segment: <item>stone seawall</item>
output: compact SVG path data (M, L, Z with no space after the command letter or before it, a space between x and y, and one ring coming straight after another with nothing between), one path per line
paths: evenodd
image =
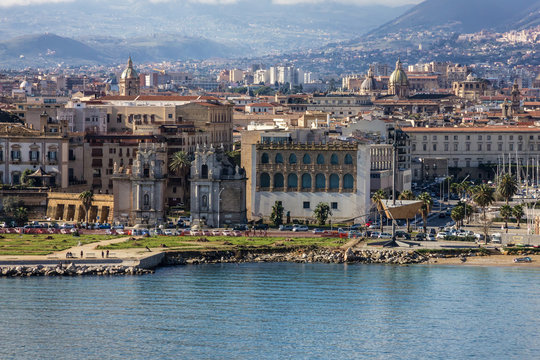
M381 249L370 250L348 248L347 250L319 248L311 248L301 249L297 248L295 249L262 249L227 251L205 251L167 252L162 265L168 266L194 264L231 263L260 262L285 262L308 263L316 262L329 263L361 263L400 264L413 264L425 262L428 258L413 251L409 250Z
M96 275L142 275L152 273L154 272L152 270L129 266L94 266L69 264L63 266L49 267L41 265L31 266L14 266L2 267L0 270L0 276L7 277L19 277L42 276L73 276Z

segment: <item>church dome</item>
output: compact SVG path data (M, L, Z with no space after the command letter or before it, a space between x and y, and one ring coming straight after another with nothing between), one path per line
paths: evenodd
M371 71L371 67L368 72L368 76L366 78L362 83L360 88L361 92L367 92L371 91L376 90L376 85L372 70Z
M396 68L389 78L389 83L390 85L403 86L408 86L409 82L407 76L403 70L401 61L399 59L396 63Z
M138 73L136 71L133 67L133 63L132 62L131 57L129 57L127 68L123 71L121 75L121 79L136 78L138 77Z
M474 81L475 79L472 73L469 73L466 79L468 81Z

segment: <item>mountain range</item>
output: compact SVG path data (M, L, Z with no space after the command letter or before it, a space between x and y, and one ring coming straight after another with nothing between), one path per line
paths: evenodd
M272 0L209 1L197 2L191 1L75 0L71 2L62 2L0 8L0 40L0 53L0 67L51 66L61 63L77 65L90 64L106 64L124 62L128 54L132 54L138 62L217 58L250 57L291 53L301 50L332 48L333 44L354 44L384 47L384 41L377 40L392 34L437 31L444 33L469 33L486 29L499 31L526 28L540 24L540 0L427 0L415 6L390 7L381 5L364 6L331 1L283 5Z
M400 16L370 32L370 35L381 36L402 32L427 31L434 31L440 29L461 33L472 33L484 30L491 30L501 32L505 32L509 30L518 30L540 25L540 0L426 0L410 9Z

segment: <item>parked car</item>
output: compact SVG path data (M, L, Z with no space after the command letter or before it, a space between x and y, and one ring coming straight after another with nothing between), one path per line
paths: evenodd
M233 227L233 230L240 231L244 231L248 230L248 225L244 224L238 224Z
M383 239L391 239L392 237L392 235L391 234L386 232L382 232L382 234L381 232L378 238Z
M397 238L402 238L410 241L411 237L408 233L404 231L398 230L395 234Z
M167 229L163 231L163 235L170 236L174 235L173 234L173 231L169 229Z
M233 234L233 232L229 230L223 230L221 233L222 236L232 236Z
M436 237L432 234L428 234L426 240L429 241L436 241Z
M309 229L307 225L295 225L292 229L293 232L308 231L309 231Z
M262 223L260 224L256 224L254 227L255 230L268 230L269 226L270 225Z
M419 241L423 241L427 239L427 235L424 233L418 233L417 235L416 233L415 240Z
M377 231L373 231L370 233L370 237L373 238L379 238L380 234L381 233Z
M438 234L437 232L436 239L444 240L448 235L449 237L449 233L445 232L439 232Z
M279 228L280 231L291 231L293 230L293 226L291 225L280 225Z
M317 228L312 231L315 234L323 234L327 233L327 231L323 229Z
M213 230L211 232L213 237L214 236L219 236L223 233L221 231L217 230Z
M491 242L494 244L501 244L502 242L502 235L499 233L495 233L491 235Z

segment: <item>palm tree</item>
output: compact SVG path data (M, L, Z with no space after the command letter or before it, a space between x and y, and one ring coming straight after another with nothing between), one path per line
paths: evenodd
M380 222L380 230L382 233L383 229L383 224L382 217L383 211L382 200L386 199L388 197L387 196L384 190L380 189L373 194L371 199L372 201L376 206L379 214Z
M505 229L508 229L508 219L512 216L513 210L511 206L506 204L502 206L501 206L499 211L502 218L504 218L505 222Z
M450 186L450 192L454 193L452 194L460 195L460 188L459 183L452 183Z
M169 169L180 177L184 179L183 183L184 185L184 189L182 197L182 203L186 204L187 191L188 187L187 188L189 174L189 170L191 166L191 162L188 154L183 151L178 151L173 153L169 160Z
M456 226L459 228L462 224L465 217L464 210L464 206L459 206L454 207L451 212L451 218L456 222Z
M433 203L433 201L429 193L425 192L418 195L417 199L421 201L422 203L420 210L419 210L421 215L423 219L423 228L425 234L427 231L427 219L432 207Z
M505 199L506 205L508 205L510 199L517 193L518 189L518 184L516 178L509 174L505 173L500 177L497 190L500 196Z
M483 211L483 216L486 220L486 208L490 205L495 201L494 196L494 189L486 184L482 184L474 187L472 191L472 198L475 203L480 207L481 207Z
M89 221L89 215L90 209L92 205L93 199L94 194L92 190L88 190L79 194L79 198L82 200L82 204L85 211L85 218L87 224Z
M524 214L523 206L520 204L516 205L515 205L513 209L513 215L516 219L517 221L517 227L520 228L520 220L524 217L525 213Z
M410 190L405 190L399 194L398 199L401 200L414 200L414 195L412 191ZM410 223L409 218L406 219L407 225L407 232L410 232Z

